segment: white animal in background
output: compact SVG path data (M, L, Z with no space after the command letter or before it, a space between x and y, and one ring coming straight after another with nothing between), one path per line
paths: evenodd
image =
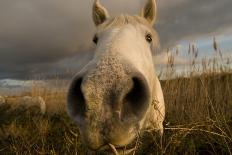
M0 96L0 105L2 105L6 103L6 101L4 97L2 96Z
M33 107L38 107L43 115L44 114L46 113L46 104L43 98L39 96L38 97L24 96L25 97L21 98L19 105L19 106L23 106L27 108L31 107L35 106Z

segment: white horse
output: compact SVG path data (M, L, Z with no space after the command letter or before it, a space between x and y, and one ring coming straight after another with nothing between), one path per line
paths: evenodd
M21 107L29 108L32 107L36 107L40 109L41 114L45 114L46 112L46 104L42 97L38 96L38 97L25 96L20 99L22 100L19 100L18 106Z
M2 96L0 96L0 105L4 105L6 102L5 98Z
M105 8L100 4L98 0L95 0L93 7L93 20L97 28L93 41L96 44L95 49L95 56L74 78L70 87L68 95L68 112L71 117L78 125L83 141L90 150L100 150L109 149L113 147L120 151L125 146L132 145L138 134L147 129L153 129L158 131L162 136L163 130L163 125L165 110L163 95L160 83L155 72L152 56L152 51L159 49L159 41L157 33L153 28L156 17L156 4L155 0L149 0L143 9L140 16L121 15L117 17L111 18Z

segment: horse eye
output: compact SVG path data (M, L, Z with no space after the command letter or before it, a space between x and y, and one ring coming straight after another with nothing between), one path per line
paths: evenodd
M145 37L147 42L150 43L152 42L152 38L151 34L147 34L146 37Z
M98 38L96 34L93 39L93 41L96 45L98 42Z

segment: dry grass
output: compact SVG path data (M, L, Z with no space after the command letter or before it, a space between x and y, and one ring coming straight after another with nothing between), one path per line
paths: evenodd
M176 79L163 81L162 83L166 105L165 133L162 145L153 141L149 146L150 148L144 151L148 150L152 153L157 152L154 154L231 154L232 148L232 77L232 73L221 73L219 74L203 74L200 76L188 78L178 78ZM154 149L150 149L152 144Z
M196 47L189 45L189 52L192 56L189 72L182 77L175 76L175 59L172 53L165 71L162 76L167 80L161 81L166 105L166 118L164 123L165 129L164 135L161 142L158 141L153 131L148 131L138 139L138 148L135 153L140 154L232 154L232 73L230 68L231 62L223 64L219 61L218 65L216 61L203 59L201 63L197 64ZM0 107L0 154L79 154L86 154L86 150L81 143L77 128L73 122L67 117L65 104L66 98L65 90L59 91L53 89L41 88L35 85L30 91L21 95L42 96L45 100L48 110L46 115L42 115L35 109L16 109L12 108L14 104L19 99L16 97L8 97L6 105ZM216 48L216 41L214 38L214 48L217 52L219 47ZM179 51L175 51L177 56ZM196 66L200 64L200 69Z

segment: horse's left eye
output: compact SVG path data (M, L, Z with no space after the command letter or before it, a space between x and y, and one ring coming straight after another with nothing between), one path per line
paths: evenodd
M152 38L151 34L147 34L146 37L145 37L147 42L150 43L152 42Z
M98 38L96 34L93 39L93 41L96 45L98 42Z

